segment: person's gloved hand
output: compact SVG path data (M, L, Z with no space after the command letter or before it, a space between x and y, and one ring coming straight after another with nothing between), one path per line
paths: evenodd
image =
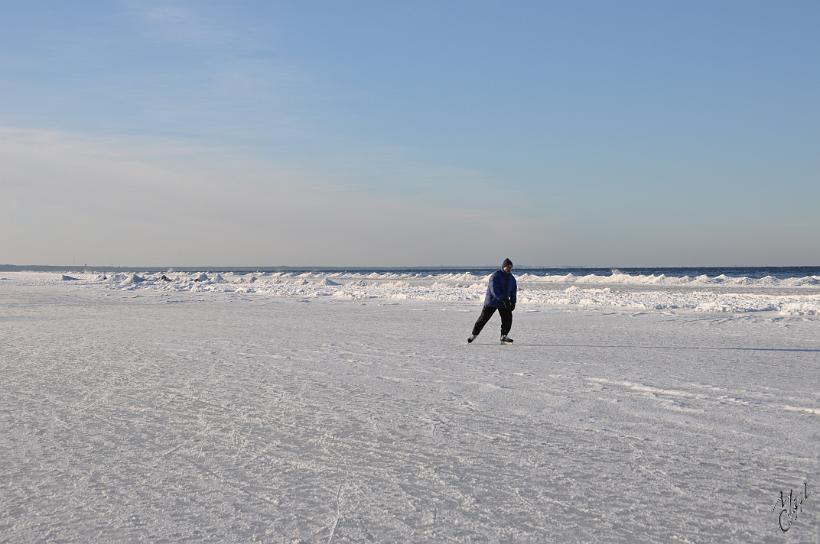
M509 309L511 310L509 311L514 311L515 309L516 304L514 303L512 303Z
M512 310L514 306L511 301L510 297L506 297L502 302L504 309L508 310Z

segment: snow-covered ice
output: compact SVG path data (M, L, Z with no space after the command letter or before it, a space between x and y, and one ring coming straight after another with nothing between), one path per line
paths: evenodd
M519 277L521 292L509 346L498 345L496 316L473 345L464 342L479 311L486 278L462 273L425 277L395 274L183 274L67 274L0 272L0 542L434 542L438 541L513 542L820 542L820 328L820 289L815 281L648 278L598 279ZM785 536L778 525L780 491L801 493L806 482L809 495Z

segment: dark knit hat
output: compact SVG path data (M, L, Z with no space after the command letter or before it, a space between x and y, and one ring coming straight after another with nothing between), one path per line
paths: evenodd
M508 258L505 258L502 264L502 268L508 266L512 267L513 266L513 262Z

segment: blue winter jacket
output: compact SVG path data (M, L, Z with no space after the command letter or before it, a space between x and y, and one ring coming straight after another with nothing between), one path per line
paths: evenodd
M484 306L495 308L505 308L504 299L509 298L512 305L516 305L517 283L515 278L512 273L507 273L502 270L497 270L490 277L487 291L484 302Z

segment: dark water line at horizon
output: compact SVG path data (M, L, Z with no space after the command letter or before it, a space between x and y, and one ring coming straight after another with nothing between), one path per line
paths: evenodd
M249 273L257 272L264 273L282 272L297 273L314 272L318 273L399 274L415 274L421 276L470 272L475 275L485 275L497 270L498 266L454 267L447 266L435 267L228 267L136 267L90 266L0 265L0 272L25 271L60 272L164 272L171 270L178 272ZM758 279L769 276L780 279L813 276L820 276L820 266L773 266L771 267L623 267L618 269L599 267L517 267L513 270L516 275L527 274L546 276L572 274L576 276L596 275L601 276L609 276L618 272L634 276L664 275L670 277L694 277L703 275L711 277L723 275L728 277Z

